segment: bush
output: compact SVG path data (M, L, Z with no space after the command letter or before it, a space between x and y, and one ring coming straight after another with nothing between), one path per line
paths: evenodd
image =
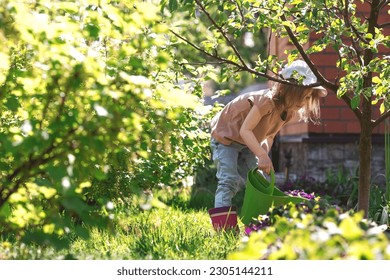
M270 225L250 234L248 238L244 239L239 250L230 254L228 259L252 259L287 260L306 259L311 260L316 259L327 260L350 259L367 260L390 259L389 238L386 233L386 226L379 226L375 223L363 218L363 212L342 212L339 208L320 203L307 203L297 205L289 204L271 210L269 217Z
M166 35L168 29L162 19L159 7L153 3L142 1L104 1L96 5L88 1L51 1L50 5L43 3L18 2L6 0L0 6L0 96L0 107L2 114L0 121L0 232L26 242L64 247L70 230L74 234L85 236L85 227L73 226L74 222L85 225L106 227L109 219L106 203L113 198L134 193L137 186L141 189L156 188L159 184L174 185L192 172L192 167L202 161L201 138L195 137L200 129L196 112L199 101L194 92L200 92L198 88L177 83L185 77L172 70L173 48Z

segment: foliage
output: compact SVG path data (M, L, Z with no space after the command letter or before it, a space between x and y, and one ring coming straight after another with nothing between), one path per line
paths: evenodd
M163 115L155 114L150 107L148 123L143 124L144 131L139 139L140 145L143 149L132 151L128 148L124 148L110 156L109 169L103 180L96 180L92 187L87 190L86 194L89 199L94 201L102 197L112 200L137 194L144 190L148 190L170 188L178 188L192 185L193 177L199 168L203 166L209 155L207 148L209 144L209 138L207 132L207 125L208 117L204 112L197 110L189 109L181 111L174 119L168 119ZM134 153L145 153L147 150L147 156L134 159Z
M315 259L326 260L354 259L363 260L369 260L390 259L390 254L388 245L389 239L385 232L387 226L380 226L363 218L363 212L350 212L341 213L339 209L330 207L322 207L319 203L312 204L286 205L273 209L269 216L270 225L250 234L249 238L245 239L238 251L229 254L228 259L246 259L291 260L302 259L311 260Z
M158 7L150 1L98 1L92 0L71 2L57 1L16 1L0 0L0 7L0 123L0 230L4 236L25 242L54 245L59 248L67 246L74 235L87 238L89 226L106 226L111 223L112 205L111 198L136 193L138 187L142 189L156 186L158 181L168 185L175 183L193 171L189 163L199 164L204 156L198 151L202 146L203 137L194 137L201 132L195 121L200 116L197 112L198 98L192 93L200 90L191 84L179 84L183 76L170 70L172 50L165 36L167 29L162 22ZM138 184L130 184L126 181L129 174L137 177ZM142 179L155 179L148 185ZM161 166L166 178L161 178Z
M212 81L211 85L216 92L222 95L233 93L237 93L245 87L257 82L265 82L263 78L255 76L246 72L235 72L233 76L231 71L215 59L202 52L194 52L193 47L189 44L182 44L182 41L176 36L170 36L171 44L175 46L175 57L174 62L176 66L176 70L186 74L188 77L201 83L205 81ZM230 47L216 37L218 35L214 30L210 29L209 22L206 16L202 13L193 9L193 1L173 1L161 0L161 9L163 12L163 17L171 28L171 31L184 35L193 43L208 49L218 46L218 50L215 51L222 56L229 57L232 53ZM254 65L259 55L263 55L267 50L267 43L266 32L260 29L255 31L248 28L243 28L240 32L242 36L237 35L232 39L247 63Z

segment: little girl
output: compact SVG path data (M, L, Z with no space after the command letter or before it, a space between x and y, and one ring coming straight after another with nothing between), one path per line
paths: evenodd
M232 198L245 184L247 172L257 166L262 172L269 174L273 167L272 162L268 155L275 136L285 124L289 122L297 113L302 121L318 123L320 115L320 97L326 97L327 91L322 87L309 87L310 84L316 83L317 79L305 62L300 59L282 69L280 76L291 83L277 83L270 89L246 93L237 97L229 103L211 121L211 146L213 158L217 169L218 184L215 196L214 208L209 210L214 229L222 229L237 228L237 216L236 209L232 204Z

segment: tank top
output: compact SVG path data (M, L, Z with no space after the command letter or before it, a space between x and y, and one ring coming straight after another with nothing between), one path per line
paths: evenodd
M292 119L292 114L288 114L284 120L281 117L275 106L270 89L263 90L246 93L237 97L227 104L220 112L215 115L210 124L211 128L211 136L220 143L225 145L229 145L234 141L239 143L245 145L244 141L241 137L239 131L246 117L253 106L257 106L260 111L264 115L254 129L253 132L259 144L265 140L270 138L273 139L283 126Z

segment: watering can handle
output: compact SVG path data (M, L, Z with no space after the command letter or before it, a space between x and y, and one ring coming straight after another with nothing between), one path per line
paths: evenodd
M271 182L270 180L270 184L273 188L275 185L275 177L274 170L271 169L270 172Z
M275 185L275 175L274 170L271 169L270 172L270 185L273 189ZM257 166L254 170L256 173L259 169ZM264 177L265 177L262 173L261 175Z

